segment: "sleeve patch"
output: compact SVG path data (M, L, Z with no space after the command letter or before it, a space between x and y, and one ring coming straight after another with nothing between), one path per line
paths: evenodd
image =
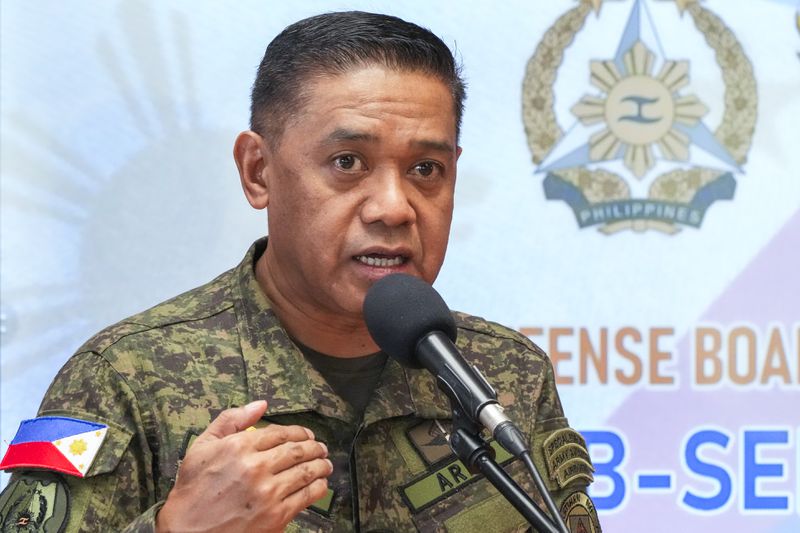
M23 475L13 480L0 495L0 531L34 531L46 533L59 533L63 531L69 514L69 489L60 477L54 474L41 472Z
M108 426L72 418L53 416L47 416L23 421L0 463L0 470L19 468L41 468L60 472L78 477L84 477L98 453L108 431Z
M571 533L602 533L595 507L593 503L587 494L581 491L577 491L569 495L564 501L561 507L560 511L568 528Z
M543 444L543 449L545 457L548 461L563 447L570 444L577 444L585 448L586 444L584 438L578 432L571 428L567 427L558 430L549 435Z
M543 453L550 479L560 488L564 488L578 480L587 484L592 483L594 470L583 437L576 431L570 428L563 428L552 433L542 444Z

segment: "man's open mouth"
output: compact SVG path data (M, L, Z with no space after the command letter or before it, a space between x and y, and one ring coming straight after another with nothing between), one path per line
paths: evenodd
M360 255L354 256L355 260L369 266L384 267L393 267L401 265L407 260L403 255L391 256L387 256L376 254L370 254L368 255Z

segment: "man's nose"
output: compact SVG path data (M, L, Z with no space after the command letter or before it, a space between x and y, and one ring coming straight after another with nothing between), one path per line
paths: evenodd
M378 169L368 179L369 183L360 215L363 222L369 224L380 222L389 227L399 226L416 222L416 213L408 194L413 194L413 185L407 180L403 174L395 169Z

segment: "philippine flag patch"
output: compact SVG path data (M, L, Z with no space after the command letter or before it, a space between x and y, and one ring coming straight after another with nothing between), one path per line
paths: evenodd
M19 468L43 468L83 478L96 456L107 434L108 426L101 424L65 417L40 417L23 421L0 463L0 470Z

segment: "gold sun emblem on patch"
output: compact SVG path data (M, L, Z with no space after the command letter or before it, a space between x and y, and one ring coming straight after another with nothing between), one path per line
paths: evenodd
M69 450L72 455L80 455L85 452L88 448L87 443L82 439L77 439L71 443L69 447Z
M654 54L640 40L625 54L622 71L613 60L591 61L591 83L606 94L603 98L587 94L570 110L585 126L604 122L606 127L589 138L589 157L592 162L613 159L620 149L624 150L624 164L638 178L642 178L655 164L652 146L656 143L664 159L686 161L689 157L689 136L675 127L676 123L692 127L708 112L708 108L694 95L680 96L677 92L689 83L688 61L665 61L657 76L652 75Z

